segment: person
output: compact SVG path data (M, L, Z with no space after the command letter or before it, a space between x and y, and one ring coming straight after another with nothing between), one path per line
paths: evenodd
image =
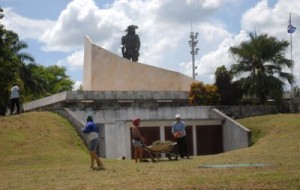
M184 158L186 156L189 160L189 157L187 149L186 140L186 133L185 129L186 125L185 124L181 119L180 113L175 115L176 121L173 122L171 128L172 128L171 131L174 136L175 140L176 139L178 147L178 150L181 158Z
M12 88L11 87L10 103L10 115L12 115L14 111L15 105L17 109L17 112L15 113L19 114L20 112L20 94L19 92L20 90L17 84L14 84Z
M134 158L136 163L141 162L142 162L143 152L143 147L145 142L145 138L142 136L141 136L139 128L140 124L140 118L136 118L132 120L133 125L132 130L132 136L133 138L132 142L134 149Z
M141 46L139 37L135 32L135 31L138 27L139 26L131 25L126 28L128 29L124 30L127 32L127 35L122 37L121 44L121 48L123 57L132 61L137 62L138 60L140 46L140 44Z
M90 158L91 164L90 168L94 170L96 169L99 170L103 170L105 169L103 165L96 152L97 147L99 140L99 130L95 123L93 122L93 118L90 116L88 116L86 125L83 129L83 133L86 134L87 134L87 136L89 143ZM94 167L94 163L96 160L98 167Z

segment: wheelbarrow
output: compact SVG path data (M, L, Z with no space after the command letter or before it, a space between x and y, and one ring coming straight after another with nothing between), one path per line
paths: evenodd
M177 142L167 141L164 142L160 141L155 141L149 146L143 146L144 150L148 152L151 158L151 161L154 162L158 161L162 153L165 153L167 158L170 160L176 160L178 159L178 155L175 153L174 149ZM154 155L156 156L153 156Z

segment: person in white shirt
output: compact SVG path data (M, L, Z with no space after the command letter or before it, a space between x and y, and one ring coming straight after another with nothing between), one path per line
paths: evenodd
M171 126L171 131L173 134L175 139L176 139L180 156L182 158L184 158L186 156L189 160L189 156L186 141L186 133L185 129L186 127L185 123L181 120L181 118L180 114L176 114L175 119L176 117L176 121L173 122Z
M15 113L19 114L20 112L20 92L19 94L20 89L19 89L18 85L14 84L12 88L11 87L10 103L11 107L10 108L10 114L12 115L14 111L15 105L17 109L17 112Z

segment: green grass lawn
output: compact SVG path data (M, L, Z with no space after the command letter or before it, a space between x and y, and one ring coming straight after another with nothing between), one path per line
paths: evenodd
M92 171L89 167L89 154L79 137L68 122L56 114L47 112L32 112L19 115L6 117L0 117L0 189L21 189L35 190L40 189L58 190L72 189L76 190L109 189L147 189L151 190L178 189L300 189L300 114L281 114L247 118L237 121L252 130L254 143L251 147L211 156L195 156L189 160L185 159L177 161L162 161L155 163L141 163L137 164L132 160L102 159L107 171ZM210 164L244 164L246 163L262 163L271 164L264 167L204 168L198 166Z

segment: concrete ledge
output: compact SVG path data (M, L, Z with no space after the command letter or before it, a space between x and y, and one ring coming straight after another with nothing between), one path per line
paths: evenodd
M231 106L216 106L217 109L228 116L234 119L249 117L254 116L265 115L270 114L274 114L278 113L277 107L273 105L253 105L237 106L233 105Z
M173 100L187 100L188 98L188 92L178 91L68 91L67 94L67 100L164 100L168 99Z
M184 107L168 107L146 108L134 107L118 108L114 109L114 108L90 109L70 108L71 111L76 114L79 120L85 121L87 113L92 114L96 123L115 123L119 121L130 121L136 117L140 117L144 121L156 121L163 120L174 121L175 115L180 112L182 119L187 120L212 120L209 117L209 111L213 107L197 106L186 106ZM216 120L220 120L218 117Z
M81 128L85 126L85 124L82 120L76 119L79 117L76 114L69 109L67 108L63 108L65 109L54 109L50 111L57 113L58 114L70 122L70 123L76 131L77 133L84 142L87 147L88 141L86 137L82 131Z
M224 152L225 152L237 149L249 147L251 143L251 131L232 119L220 111L214 108L210 112L210 118L219 118L223 119L223 148Z
M34 110L35 109L40 108L44 106L55 104L57 105L61 102L66 100L67 96L67 91L59 93L58 93L54 95L43 98L33 101L26 103L23 104L23 107L24 111Z
M135 103L143 103L145 107L151 107L159 105L172 105L179 106L188 105L188 92L176 91L142 91L140 92L134 91L74 91L67 91L60 93L24 104L24 111L37 110L41 110L47 107L52 109L64 107L75 107L73 106L82 107L112 107L122 107L122 105L127 106L125 107L136 106Z

